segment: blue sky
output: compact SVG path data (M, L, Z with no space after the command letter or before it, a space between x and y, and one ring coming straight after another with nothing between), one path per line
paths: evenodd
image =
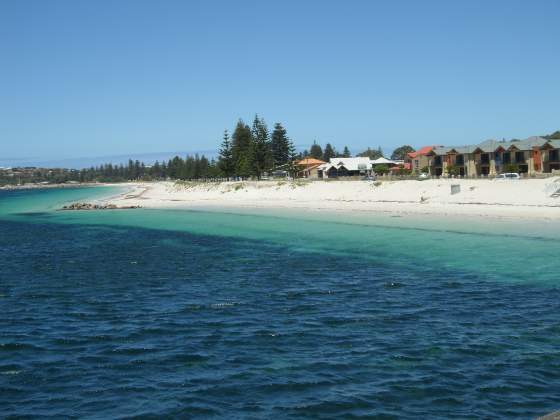
M556 0L516 1L312 1L207 1L0 0L0 160L8 161L15 158L50 159L179 151L216 150L225 127L231 130L239 117L250 122L256 112L271 125L281 120L296 143L303 148L315 140L349 147L354 152L381 145L387 152L398 145L455 144L475 143L488 138L525 137L560 130L560 2Z

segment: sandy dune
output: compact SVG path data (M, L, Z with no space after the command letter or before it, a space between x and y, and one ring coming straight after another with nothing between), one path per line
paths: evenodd
M455 180L449 179L418 181L316 181L312 182L300 181L225 182L221 183L158 182L133 184L131 191L109 201L117 205L139 205L145 208L197 208L205 207L244 208L303 209L311 211L384 212L403 214L445 214L479 216L560 219L560 198L550 197L554 192L560 189L560 177L544 179L510 180ZM451 194L451 184L460 185L460 193Z

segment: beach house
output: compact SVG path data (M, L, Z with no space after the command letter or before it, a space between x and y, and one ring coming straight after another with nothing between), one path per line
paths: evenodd
M543 172L550 172L560 170L560 138L555 140L549 140L543 145L541 153L542 153Z
M318 167L318 175L322 178L330 178L347 177L364 175L368 175L372 174L373 162L369 157L355 157L351 158L331 158L328 163L325 163Z
M319 172L318 168L323 165L327 163L319 159L311 158L306 158L296 162L296 166L298 167L298 172L297 176L300 177L314 179L319 178Z
M405 157L404 162L404 167L411 170L413 174L418 174L425 168L429 167L429 158L427 154L432 151L434 147L439 147L437 146L424 146L417 151L408 153Z
M535 136L522 140L501 141L490 140L474 145L451 147L438 146L432 147L425 155L427 159L429 173L434 176L453 175L470 177L483 176L493 176L503 172L516 172L531 175L550 172L560 168L560 156L558 156L560 145L558 140L548 140L542 137Z

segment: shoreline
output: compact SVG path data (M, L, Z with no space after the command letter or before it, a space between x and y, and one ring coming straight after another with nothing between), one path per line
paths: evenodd
M117 196L101 200L104 204L125 205L136 205L149 209L201 210L206 209L270 210L274 211L291 210L315 213L321 212L330 213L364 215L382 214L392 216L427 216L496 218L501 219L560 220L560 198L550 198L550 191L556 187L560 188L560 178L551 178L542 180L505 181L471 180L385 181L381 182L357 181L244 181L213 183L191 182L172 182L166 181L120 184L131 188ZM461 193L450 194L450 184L460 185Z

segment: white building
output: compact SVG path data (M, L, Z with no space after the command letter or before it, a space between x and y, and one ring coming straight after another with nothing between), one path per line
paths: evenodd
M353 176L360 176L371 175L375 170L375 166L378 165L394 166L399 164L399 162L387 159L383 157L372 161L369 157L354 157L352 158L331 158L328 163L322 164L317 168L319 177L322 178L331 178Z
M347 176L351 176L368 175L372 173L373 161L368 157L356 157L352 158L331 158L328 163L326 163L318 167L319 176L323 178L333 178Z

